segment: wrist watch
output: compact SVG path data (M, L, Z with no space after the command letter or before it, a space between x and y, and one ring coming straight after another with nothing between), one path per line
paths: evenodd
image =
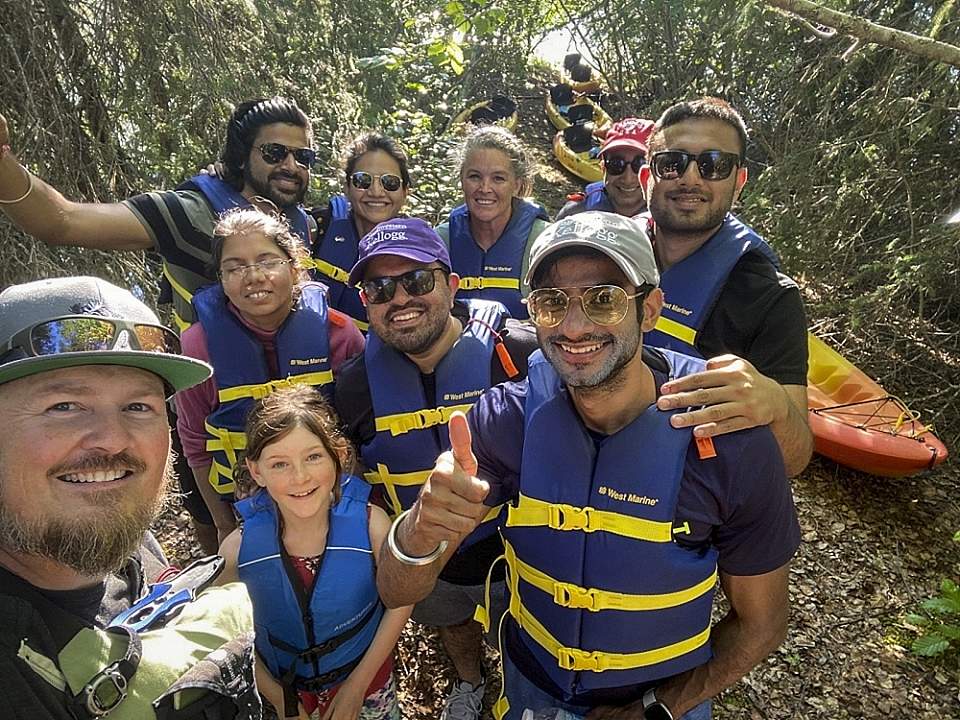
M667 706L656 698L654 687L646 691L642 697L643 714L644 720L676 720Z

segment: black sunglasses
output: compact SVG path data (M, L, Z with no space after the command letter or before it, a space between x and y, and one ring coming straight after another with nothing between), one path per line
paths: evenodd
M262 158L268 164L275 165L283 162L289 154L293 155L294 159L297 164L307 168L311 168L316 164L317 154L315 150L308 148L292 148L280 143L269 143L261 144L259 148Z
M687 170L691 161L695 161L702 179L710 181L719 181L728 178L733 170L743 163L739 154L716 150L709 150L695 155L684 151L665 151L654 153L650 161L650 166L653 173L660 180L675 180L681 178Z
M351 174L350 181L354 188L363 190L367 190L372 186L374 179L378 179L384 191L391 192L399 190L402 185L402 178L397 175L388 173L379 175L372 175L366 172L360 171Z
M133 323L126 320L88 316L65 316L35 324L20 331L12 337L6 346L7 351L15 351L22 357L37 357L79 352L104 351L122 351L135 350L174 354L180 354L180 343L176 334L163 326Z
M370 304L380 304L388 302L394 298L398 283L402 284L407 294L411 296L423 296L434 290L436 282L436 272L443 272L446 276L447 271L441 268L420 268L395 276L385 276L362 281L360 286Z
M625 158L616 156L604 158L604 168L607 174L614 176L618 176L622 174L628 166L632 169L635 174L638 174L641 168L646 162L645 156L641 154L636 156L628 162Z

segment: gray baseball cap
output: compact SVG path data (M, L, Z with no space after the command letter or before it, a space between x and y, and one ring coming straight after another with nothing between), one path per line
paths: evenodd
M638 221L618 214L598 211L590 211L569 216L547 227L536 239L531 248L529 266L524 282L529 286L536 270L551 254L564 248L577 247L593 248L605 254L617 264L631 282L638 287L645 284L659 285L659 275L651 243L643 225Z
M0 384L50 370L83 365L119 365L143 369L156 374L177 392L197 384L211 376L212 368L204 362L181 355L179 340L174 332L162 326L154 312L127 290L95 277L68 277L42 280L7 287L0 295ZM91 324L88 319L105 321Z

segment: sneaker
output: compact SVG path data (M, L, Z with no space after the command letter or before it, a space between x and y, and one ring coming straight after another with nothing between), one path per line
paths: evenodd
M478 720L481 712L486 682L482 680L476 687L465 681L457 681L445 701L440 720Z

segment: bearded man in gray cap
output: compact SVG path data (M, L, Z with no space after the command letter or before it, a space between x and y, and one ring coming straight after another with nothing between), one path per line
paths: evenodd
M166 397L209 377L207 364L179 355L177 335L161 325L153 312L125 290L95 278L66 278L15 285L0 293L0 533L0 669L7 703L4 717L69 719L177 717L204 701L208 719L260 717L260 705L253 687L250 639L252 624L249 600L241 584L203 590L219 572L219 557L196 563L180 574L172 573L148 529L163 502L170 479L170 434L165 407ZM148 587L163 572L165 581Z
M663 303L652 247L639 223L610 213L588 212L561 220L542 234L533 245L528 276L530 317L536 326L540 351L531 357L526 381L495 386L477 401L467 418L456 415L450 422L451 452L442 455L410 513L395 524L378 568L378 584L387 605L413 603L429 589L441 563L413 567L399 563L394 546L407 557L429 557L441 544L456 545L491 505L509 502L503 529L510 609L501 628L505 693L494 710L495 717L520 720L525 709L556 707L587 718L709 719L711 698L750 670L784 639L788 619L788 564L799 543L799 527L780 451L768 427L755 428L701 441L669 424L672 413L657 409L657 392L667 379L699 370L703 360L642 346L642 334L655 326ZM718 576L732 607L725 617L711 628L714 589Z

